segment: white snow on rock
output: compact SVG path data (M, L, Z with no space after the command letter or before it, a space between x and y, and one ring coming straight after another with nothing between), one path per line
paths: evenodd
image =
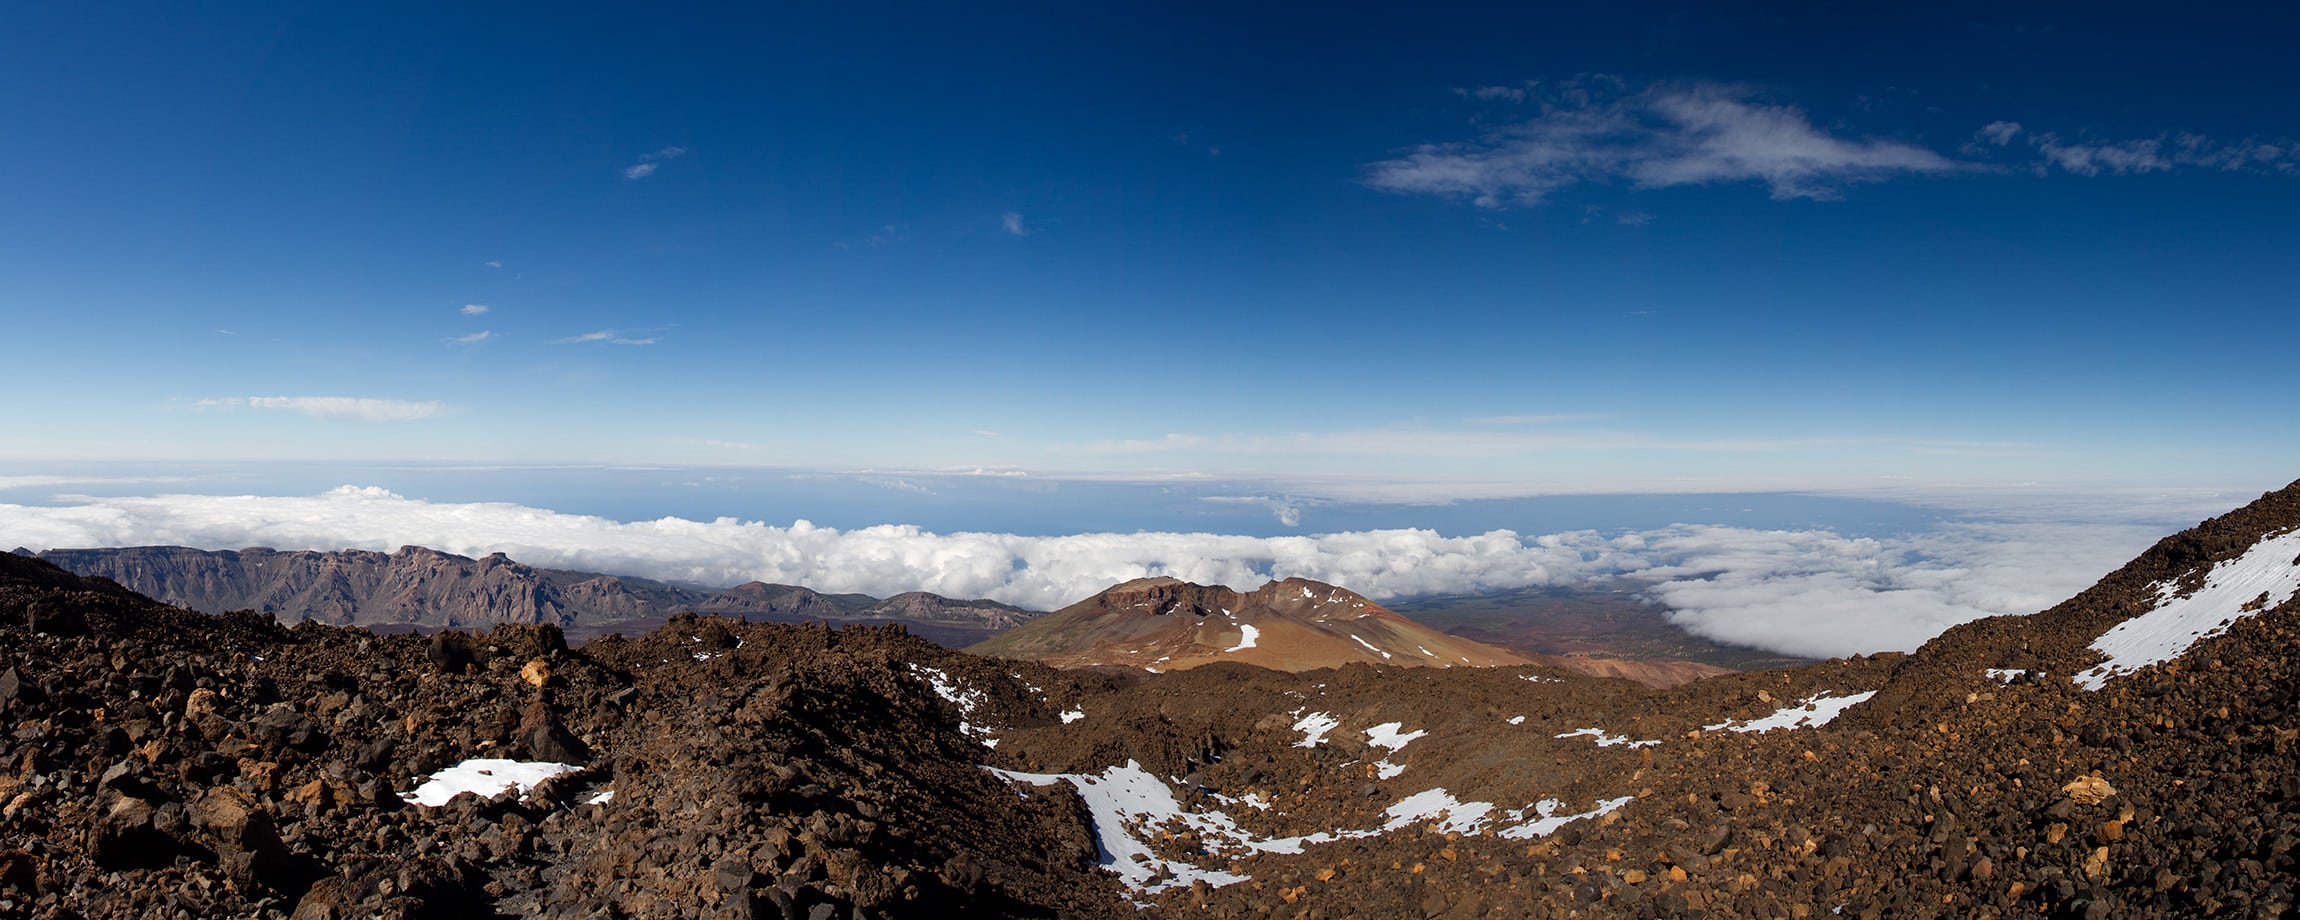
M2007 684L2029 673L2026 669L2009 669L1991 668L1985 670L1986 676L1999 682Z
M1525 716L1520 715L1512 717L1506 720L1508 724L1515 725L1522 725L1526 720Z
M1635 797L1622 797L1601 801L1591 811L1559 814L1565 803L1556 799L1544 799L1525 809L1499 810L1492 802L1460 802L1443 788L1435 788L1410 796L1387 809L1390 820L1381 828L1382 832L1393 831L1431 821L1438 821L1438 833L1480 834L1496 819L1505 826L1496 832L1498 837L1522 839L1545 836L1576 820L1600 817L1627 804Z
M2099 690L2113 677L2177 658L2197 642L2224 633L2234 622L2288 602L2300 589L2300 530L2258 542L2241 557L2218 564L2206 575L2205 585L2186 597L2177 596L2175 583L2160 584L2158 605L2148 612L2119 623L2096 639L2089 647L2107 657L2105 661L2074 676L2074 682L2088 690Z
M1295 747L1312 748L1322 743L1328 733L1339 726L1339 719L1331 714L1320 712L1312 712L1294 723L1293 728L1304 733L1304 739L1295 743Z
M1523 839L1547 836L1573 821L1598 818L1625 805L1634 799L1630 795L1601 801L1591 811L1568 814L1556 814L1565 804L1557 799L1543 799L1531 809L1537 815L1531 820L1526 820L1523 812L1511 811L1512 819L1524 822L1499 831L1497 835L1504 838Z
M1080 709L1071 709L1060 713L1060 719L1064 724L1068 724L1076 722L1085 718L1085 713Z
M1874 696L1876 691L1867 691L1839 697L1816 695L1797 704L1780 709L1768 716L1743 722L1729 721L1702 726L1706 730L1728 730L1738 732L1765 732L1777 729L1816 727L1827 724L1852 706L1865 701Z
M489 798L515 788L523 797L545 779L580 769L574 765L546 762L525 762L502 759L479 758L467 760L432 774L427 781L402 796L407 801L428 807L444 806L457 795L467 792Z
M1393 721L1379 724L1365 730L1368 743L1394 751L1402 748L1412 741L1426 735L1427 730L1417 730L1410 732L1401 732L1402 723Z
M980 690L968 687L941 670L912 663L907 667L916 676L927 682L932 691L958 708L963 718L959 726L961 733L978 738L987 746L996 747L995 730L972 724L971 720L977 708L987 701L987 696Z
M1497 821L1506 825L1498 834L1516 839L1545 835L1574 820L1603 815L1629 801L1628 797L1600 802L1593 811L1560 816L1561 802L1547 798L1525 809L1502 810L1487 802L1463 802L1441 787L1409 796L1385 810L1386 822L1375 828L1322 830L1311 834L1260 838L1220 811L1193 812L1184 808L1166 783L1131 760L1095 774L1035 774L986 767L1005 780L1041 786L1068 781L1088 807L1097 839L1099 864L1115 873L1136 894L1153 894L1203 881L1218 887L1248 880L1249 876L1159 856L1144 842L1164 828L1177 823L1196 833L1205 852L1215 859L1235 859L1258 853L1299 854L1310 844L1371 837L1435 821L1440 833L1478 834ZM1270 805L1255 794L1238 800L1217 794L1211 797L1226 804L1240 802L1266 811Z
M1632 740L1624 735L1609 734L1598 728L1584 728L1553 736L1559 739L1566 739L1585 736L1593 737L1597 745L1601 747L1624 745L1634 748L1639 748L1658 745L1662 743L1660 739Z
M1001 778L1043 786L1059 781L1069 781L1089 809L1097 837L1100 865L1118 875L1124 884L1137 893L1151 894L1201 881L1217 887L1247 880L1247 876L1201 868L1190 863L1159 858L1136 833L1146 835L1158 826L1176 820L1194 824L1192 817L1237 828L1226 816L1198 815L1184 811L1167 785L1142 768L1137 761L1129 760L1126 765L1109 767L1099 774L1038 774L992 769Z
M1366 651L1382 656L1382 661L1388 661L1391 654L1374 647L1374 644L1363 639L1359 639L1357 633L1351 633L1350 638L1356 640L1358 644L1366 647Z
M1256 626L1248 624L1240 624L1242 636L1238 644L1223 650L1227 652L1235 652L1256 647L1259 631Z
M1426 730L1418 730L1408 733L1401 733L1402 722L1389 722L1376 725L1364 731L1369 744L1395 752L1414 740L1427 734ZM1406 769L1404 765L1394 764L1385 757L1375 763L1377 778L1390 779L1402 774Z
M585 804L592 805L603 805L611 803L615 794L613 789L607 789L599 792L585 799Z
M1433 820L1440 820L1438 831L1444 833L1475 834L1497 807L1489 802L1462 802L1441 787L1414 794L1389 807L1385 813L1390 817L1381 830L1391 831Z

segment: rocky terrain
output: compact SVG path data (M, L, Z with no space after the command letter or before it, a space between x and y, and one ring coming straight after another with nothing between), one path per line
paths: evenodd
M2300 484L2163 541L2092 588L2045 612L1960 625L1917 651L1706 678L1662 691L1537 664L1451 669L1363 663L1289 673L1223 660L1176 672L1070 669L947 651L892 627L839 629L680 616L641 638L608 637L571 650L547 624L422 637L177 610L25 558L0 560L0 917L879 917L883 916L1554 917L2275 917L2291 912L2300 846ZM483 797L439 784L480 771L554 776Z
M35 555L74 573L104 577L154 599L208 613L251 609L281 618L374 628L483 628L503 623L557 625L574 641L618 631L637 632L655 628L670 616L693 610L777 622L826 622L861 625L904 623L933 640L956 646L971 644L1029 619L1033 612L986 600L956 600L919 592L881 599L860 595L825 595L803 587L752 582L718 592L639 578L540 568L517 562L500 553L476 559L415 546L388 553L368 551L281 551L265 548L217 551L160 546L110 549L52 549Z
M1033 660L1058 667L1118 667L1160 672L1186 669L1220 661L1254 665L1284 671L1299 671L1358 663L1421 667L1520 665L1530 663L1522 655L1433 630L1344 589L1299 577L1273 581L1250 593L1156 577L1128 581L968 649L979 654Z

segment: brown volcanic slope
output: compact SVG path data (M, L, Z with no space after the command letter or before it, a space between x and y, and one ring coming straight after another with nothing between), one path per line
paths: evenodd
M1704 679L1663 692L1541 667L1441 668L1359 664L1295 673L1218 662L1176 673L1053 668L938 649L892 628L841 630L680 616L650 635L565 648L549 626L421 637L175 611L32 561L0 557L0 749L0 917L927 917L970 916L1603 918L2290 917L2300 875L2300 483L2164 541L2083 593L2045 612L1957 626L1918 651ZM536 791L420 808L399 797L429 772L472 755L565 760L584 770ZM2082 685L2103 634L2198 604L2211 616L2169 631L2176 657Z
M1271 582L1250 593L1161 577L1126 582L969 649L973 653L1033 660L1063 668L1102 666L1137 667L1160 672L1185 669L1220 661L1254 665L1284 671L1299 671L1358 663L1437 667L1522 665L1530 662L1515 653L1427 628L1347 590L1297 577Z
M533 567L496 554L476 559L415 546L388 553L368 551L280 551L266 548L220 551L160 546L107 549L56 549L37 556L77 574L106 577L148 597L210 613L238 610L266 611L287 619L370 627L485 627L500 623L556 625L572 638L590 638L616 630L641 631L659 626L670 616L692 610L780 622L830 621L845 624L905 623L930 639L955 647L976 642L1036 614L987 600L955 600L917 591L882 600L861 595L825 595L803 587L752 582L719 592L676 586L646 579Z

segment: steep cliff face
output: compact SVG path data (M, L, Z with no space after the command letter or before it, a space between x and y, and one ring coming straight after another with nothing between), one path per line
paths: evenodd
M1036 660L1059 667L1118 666L1168 671L1225 661L1293 671L1358 663L1437 667L1523 665L1528 659L1508 651L1430 629L1351 592L1308 579L1275 580L1250 593L1169 578L1147 578L1127 582L972 648L979 653Z
M354 550L328 552L271 550L205 551L182 547L142 547L114 550L51 550L42 559L82 574L107 577L139 593L204 612L249 609L340 625L412 624L433 627L527 623L571 624L581 615L606 618L636 610L655 599L627 589L617 579L552 572L517 563L500 554L474 559L412 546L390 553Z
M503 623L556 625L574 635L594 635L625 624L650 626L676 613L692 610L781 621L898 622L972 642L1028 619L1032 613L988 601L955 600L921 592L883 600L859 595L825 595L804 587L753 582L718 592L618 576L540 568L517 562L500 553L476 559L410 545L392 553L368 551L282 551L265 548L217 551L178 547L49 550L38 557L77 574L108 578L139 594L211 614L244 609L272 613L280 618L356 626L485 627Z

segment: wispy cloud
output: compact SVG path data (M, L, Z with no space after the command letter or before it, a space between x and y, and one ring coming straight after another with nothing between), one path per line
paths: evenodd
M460 313L467 316L477 316L486 314L491 311L489 306L482 304L467 304L460 308Z
M2002 147L2009 143L2023 128L2018 122L1996 121L1984 126L1978 136L1994 146Z
M499 260L488 260L481 263L483 266L495 269L501 269L504 263Z
M1502 424L1526 426L1542 424L1530 421L1492 425L1481 430L1404 426L1339 431L1223 434L1169 433L1154 439L1114 439L1055 446L1055 450L1086 455L1131 455L1161 453L1200 453L1210 455L1277 455L1448 458L1489 458L1516 454L1561 451L1623 451L1756 452L1798 450L1857 443L1841 439L1674 439L1624 431L1583 429L1559 430L1491 430Z
M1458 96L1480 101L1522 103L1528 98L1529 90L1538 89L1538 84L1529 82L1519 86L1508 86L1496 85L1468 88L1457 87L1452 90Z
M656 344L658 340L653 337L637 337L629 336L617 330L606 329L558 339L548 340L546 344L556 345L598 343L631 346L643 346Z
M2039 176L2056 171L2085 177L2137 175L2190 168L2244 173L2300 175L2300 143L2292 140L2223 142L2203 135L2183 132L2161 134L2153 137L2110 139L2094 137L2070 139L2054 132L2032 132L2016 121L1993 121L1979 130L1967 151L2020 147L2034 152L2036 158L2028 168Z
M1301 522L1301 513L1304 506L1318 504L1315 500L1305 500L1287 496L1250 495L1246 496L1204 496L1201 501L1219 504L1260 506L1268 509L1279 523L1287 527L1299 527Z
M1615 81L1600 79L1564 85L1542 96L1536 116L1504 125L1470 141L1422 145L1401 157L1369 164L1364 182L1377 190L1468 200L1484 208L1536 205L1555 192L1577 185L1623 181L1646 188L1753 181L1765 183L1774 199L1834 199L1849 185L1908 175L1947 173L1972 167L1923 147L1891 139L1845 137L1817 128L1800 108L1759 102L1748 89L1711 84L1663 85L1632 91ZM1505 87L1461 92L1485 100L1515 101Z
M622 169L622 173L626 179L637 180L654 174L662 163L681 156L688 152L684 147L670 146L648 153L640 155L637 162Z
M322 419L378 422L419 420L436 415L444 407L439 401L415 401L383 398L250 396L198 400L196 406L201 409L246 409L292 411Z
M444 340L448 343L454 345L475 345L489 341L496 337L491 331L482 331L466 335L451 337Z
M1605 414L1589 413L1556 413L1552 414L1536 414L1489 416L1465 419L1469 424L1487 426L1513 426L1562 424L1600 420L1611 417Z
M1026 226L1023 215L1018 212L1009 211L1003 214L1001 220L1004 230L1009 234L1017 236L1027 236L1034 231Z

